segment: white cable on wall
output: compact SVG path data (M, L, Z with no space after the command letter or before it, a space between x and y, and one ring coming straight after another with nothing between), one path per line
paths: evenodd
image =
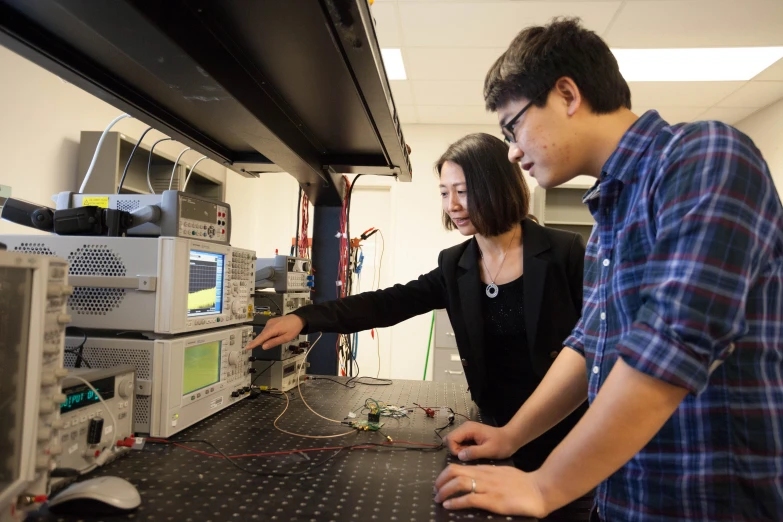
M100 138L91 162L79 190L79 193L83 193L90 178L106 136L111 128L119 121L122 119L132 117L128 114L122 114L110 122L103 132Z
M192 149L189 147L187 147L181 151L176 160L173 167L170 179L169 190L173 189L172 188L174 175L179 162L184 153Z
M186 177L185 182L182 188L183 193L185 191L188 184L190 178L195 168L202 160L207 159L207 156L203 156L197 160L191 168L188 173Z
M153 152L156 145L161 142L166 141L173 140L169 136L156 141L151 147L149 154L147 169L146 176L147 184L151 194L157 194L152 186L150 176L150 171L151 163L153 156Z

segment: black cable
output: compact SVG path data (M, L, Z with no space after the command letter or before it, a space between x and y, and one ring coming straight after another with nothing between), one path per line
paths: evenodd
M259 373L254 377L251 383L251 387L253 386L258 378L266 372L273 366L276 361L270 361L270 362L269 366Z
M348 251L348 263L346 267L346 279L347 291L346 295L350 295L351 285L352 287L350 274L351 246L350 223L350 213L352 192L359 179L364 174L358 174L352 181L348 190L346 210L346 232L348 241L347 245Z
M281 316L284 315L283 311L277 303L269 297L265 295L264 296L262 292L256 292L254 297L260 297L269 301L273 303L278 310Z
M80 368L82 362L87 368L92 369L92 367L85 358L82 357L79 352L77 352L73 350L64 350L65 353L69 353L75 355L77 359L77 364L79 364L79 366L75 366L75 368Z
M153 128L150 126L143 132L141 136L136 143L132 150L130 154L117 189L117 194L120 194L123 185L130 165L133 157L136 151L146 134Z
M286 400L281 396L288 394L289 392L279 392L279 394L272 393L272 390L259 390L258 393L267 395L275 398L279 400ZM293 401L297 400L295 392L289 390L292 395L289 395L288 400Z
M66 352L76 355L76 359L75 363L74 368L80 368L83 361L88 368L92 368L83 357L84 345L86 344L88 337L86 331L78 327L70 326L65 330L78 330L83 337L81 344L71 350L66 350Z
M300 184L298 194L297 214L296 229L295 254L292 248L292 253L295 257L299 257L299 248L300 226L301 209L302 197L303 190Z
M314 380L324 380L329 381L347 388L352 389L356 387L356 385L377 386L387 386L393 384L392 379L380 379L368 376L354 377L343 383L337 380L327 377L319 376L317 377L309 377ZM371 379L385 382L374 383L360 382L361 379Z

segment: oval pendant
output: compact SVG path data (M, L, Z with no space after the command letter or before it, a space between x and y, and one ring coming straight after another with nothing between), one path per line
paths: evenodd
M486 295L490 298L494 298L498 295L499 291L497 284L492 283L486 286Z

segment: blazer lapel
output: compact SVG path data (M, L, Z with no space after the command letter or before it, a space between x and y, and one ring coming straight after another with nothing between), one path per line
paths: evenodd
M478 263L479 254L476 241L473 239L463 253L459 261L458 266L465 271L458 278L458 285L461 306L463 314L464 326L467 331L473 358L476 362L478 371L483 371L484 361L484 328L480 273Z
M537 256L551 247L541 226L526 218L522 223L523 235L524 310L525 322L527 333L527 338L529 349L534 350L547 271L548 262L545 258Z

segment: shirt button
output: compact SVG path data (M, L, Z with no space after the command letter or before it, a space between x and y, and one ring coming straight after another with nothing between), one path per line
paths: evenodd
M601 312L600 314L600 318L602 321L606 320L606 314L605 312Z
M610 263L609 259L604 259L603 261L603 265L604 267L608 267Z
M599 372L600 371L598 366L594 366L592 370L595 375L596 373L596 376Z

